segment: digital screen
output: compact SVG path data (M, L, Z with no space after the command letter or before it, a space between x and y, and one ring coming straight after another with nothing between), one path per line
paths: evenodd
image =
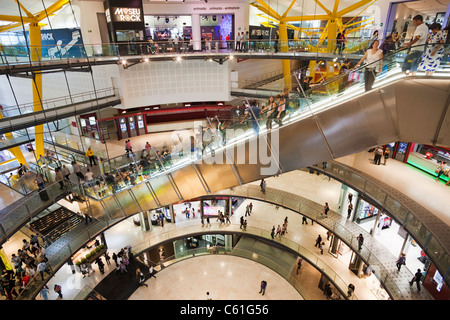
M140 129L144 128L144 123L141 119L139 122L138 120L138 128Z
M120 124L120 127L122 132L126 132L127 130L127 126L124 122L123 124Z
M398 153L405 154L407 150L407 143L400 142L398 150Z
M224 214L225 208L221 206L204 206L203 209L203 214L206 215L210 216L214 215L218 215L218 211L219 211Z
M135 130L135 123L134 122L130 122L129 124L130 128L130 130Z

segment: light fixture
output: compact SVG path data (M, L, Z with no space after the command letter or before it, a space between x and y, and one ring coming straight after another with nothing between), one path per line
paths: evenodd
M145 57L144 60L144 62L148 62L149 60L149 58Z
M181 56L177 56L177 61L181 61Z
M122 59L121 62L123 65L126 65L127 61L124 59Z

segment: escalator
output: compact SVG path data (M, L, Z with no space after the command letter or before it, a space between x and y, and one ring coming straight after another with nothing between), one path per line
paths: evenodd
M115 203L125 201L128 212L138 212L256 181L262 178L305 167L331 159L335 159L394 141L412 141L423 144L450 146L450 118L449 105L450 73L446 73L445 64L432 77L421 74L414 76L406 76L402 73L400 64L396 60L390 64L385 72L378 76L373 89L365 93L362 82L348 83L343 93L336 91L336 82L343 81L341 76L326 82L319 88L289 98L293 105L290 114L285 116L281 125L274 123L272 129L267 131L263 120L259 127L260 134L256 136L249 124L236 123L227 128L231 133L229 140L225 145L218 143L221 139L219 130L215 131L216 143L211 149L205 148L202 159L194 152L187 152L169 165L163 164L164 170L155 171L148 179L135 185L126 186L126 191L117 192L113 197L107 196L92 202L91 206L109 208L108 212L125 212ZM321 89L327 93L313 94ZM210 119L212 128L217 125ZM105 212L98 207L98 212Z

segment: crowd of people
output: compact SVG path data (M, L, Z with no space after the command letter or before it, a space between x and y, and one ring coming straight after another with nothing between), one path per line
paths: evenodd
M48 260L45 254L45 250L40 244L38 235L31 235L30 239L23 239L23 246L11 255L10 263L12 268L4 267L0 280L0 294L9 300L13 300L27 289L28 284L37 277L44 281L45 277L45 274L50 275L51 273L50 268L47 264Z

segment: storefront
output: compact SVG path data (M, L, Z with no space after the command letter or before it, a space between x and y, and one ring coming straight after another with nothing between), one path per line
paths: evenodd
M440 162L447 162L447 165L445 167L444 173L440 175L440 179L445 182L449 181L450 171L450 149L446 149L441 147L437 147L426 145L418 145L416 151L411 152L408 156L407 163L428 173L436 179L437 175L436 169L440 167Z
M97 139L100 139L100 135L97 124L97 118L95 113L92 113L88 114L80 115L79 119L81 130L81 134L84 136Z
M163 45L164 43L177 38L181 41L188 41L193 38L192 31L192 19L190 15L144 15L145 25L145 36L146 40L152 39L153 41ZM202 40L216 41L219 45L219 48L226 48L226 37L229 35L231 39L234 39L234 14L214 14L210 15L201 15L200 20L201 36Z
M144 41L145 28L143 11L142 0L129 0L125 1L117 0L105 0L104 5L106 20L108 28L108 33L110 38L110 42L118 44L120 55L137 54L138 47L135 42Z

